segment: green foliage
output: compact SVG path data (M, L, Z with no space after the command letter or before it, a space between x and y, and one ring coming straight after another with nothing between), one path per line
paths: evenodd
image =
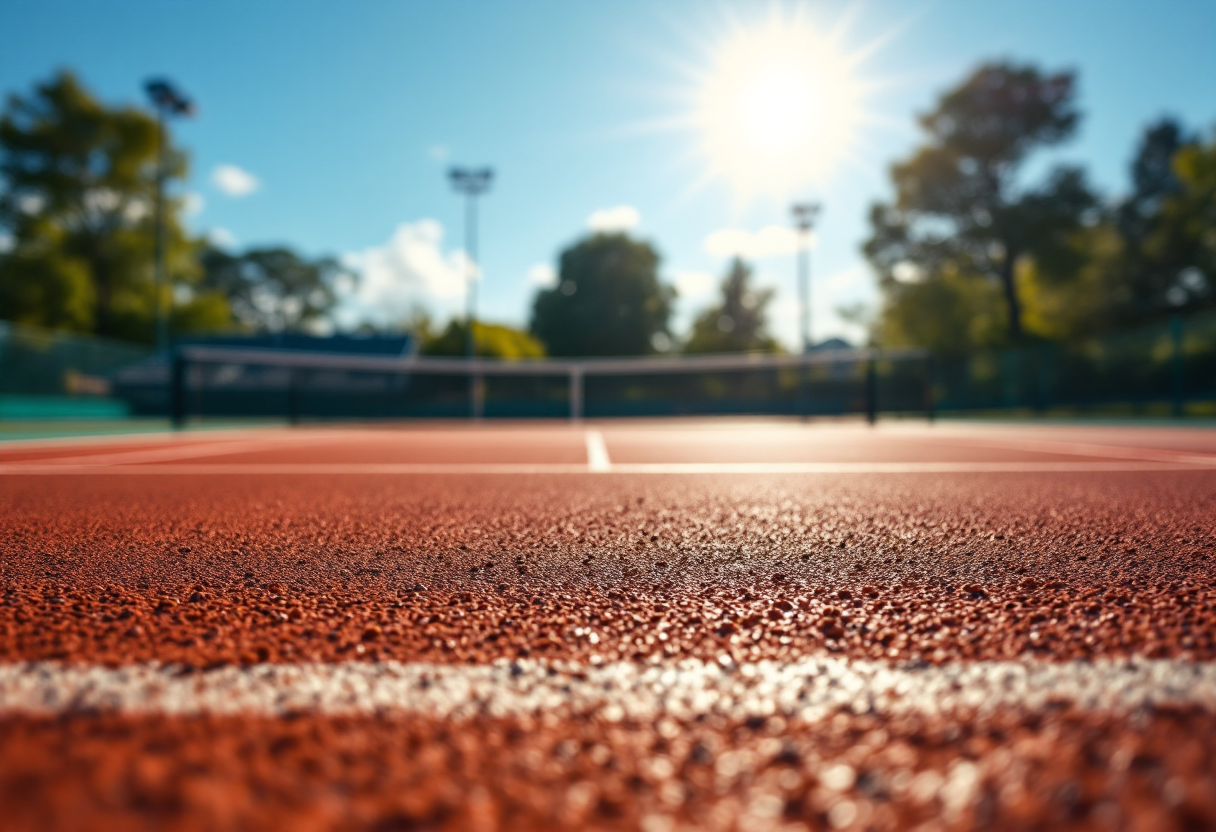
M1044 272L1033 259L1024 261L1018 271L1018 284L1025 311L1024 322L1026 332L1037 340L1059 341L1088 336L1109 327L1113 309L1124 302L1126 297L1125 287L1120 283L1119 271L1126 247L1111 222L1102 222L1077 234L1073 241L1075 255L1081 263L1069 279L1065 280Z
M0 119L0 232L10 239L9 252L0 256L0 299L8 318L34 324L147 342L153 337L152 227L158 139L156 120L136 108L103 106L70 72L62 72L25 96L11 95ZM167 263L174 282L187 285L198 278L193 249L179 222L180 206L171 199L166 206ZM181 179L186 172L186 158L181 152L170 148L168 178Z
M0 257L0 312L5 319L32 326L77 332L88 332L92 330L95 308L94 288L85 263L80 260L46 253L17 251L9 255Z
M773 289L758 290L752 285L754 276L751 268L737 257L732 262L721 286L722 295L721 302L705 311L694 321L691 334L683 350L688 353L722 353L756 351L772 352L777 350L777 343L767 332L766 308L773 298Z
M476 337L477 356L509 360L544 358L545 346L529 333L502 325L477 322L474 326ZM421 354L433 356L467 356L467 326L464 321L453 319L440 334L431 337L425 329L416 334L422 339Z
M1172 273L1172 280L1165 292L1166 302L1177 309L1216 306L1216 134L1209 143L1188 145L1181 148L1173 159L1173 169L1179 183L1177 191L1165 197L1162 204L1159 224L1145 242L1145 254L1158 263L1169 264L1161 270L1167 274Z
M1018 340L1022 333L1021 307L1016 278L1022 260L1033 259L1044 279L1067 281L1082 264L1073 241L1096 202L1079 168L1057 167L1038 187L1022 187L1020 176L1024 161L1037 148L1057 144L1071 136L1080 117L1074 103L1074 79L1070 73L1046 75L1035 68L1004 63L984 65L940 99L935 109L919 119L928 136L925 144L908 160L894 166L892 173L896 190L895 204L874 206L871 213L872 235L865 245L865 253L880 274L887 305L932 295L934 288L900 289L899 273L914 273L923 283L972 279L997 283L1005 299L1009 339ZM893 309L889 316L911 324L908 312ZM959 333L943 333L936 340L959 340ZM941 293L953 297L957 286L950 284ZM965 291L967 297L986 293Z
M1180 311L1191 311L1216 304L1216 201L1216 141L1206 146L1187 136L1176 123L1168 120L1149 125L1131 167L1133 191L1100 222L1071 237L1072 259L1081 264L1063 281L1044 274L1035 261L1025 264L1021 290L1027 298L1027 330L1053 340L1088 336L1112 328L1120 328Z
M204 252L201 258L204 276L201 287L228 301L233 321L241 328L256 332L281 332L306 331L326 317L338 300L335 285L347 273L333 257L309 260L286 248L251 249L235 255L211 247Z
M1157 315L1171 308L1168 296L1178 276L1188 265L1188 253L1162 239L1165 233L1163 209L1167 200L1178 195L1183 186L1175 170L1175 160L1181 150L1194 142L1177 122L1165 118L1145 131L1131 167L1133 189L1114 210L1112 220L1121 244L1118 254L1106 263L1119 289L1111 299L1110 314L1113 321L1123 323Z
M1001 314L1001 294L998 284L947 268L930 279L893 280L884 286L884 303L874 327L874 339L881 345L891 347L926 347L943 356L959 356L1004 343L1005 329Z
M655 341L659 335L667 335L674 290L661 284L658 279L659 255L650 244L632 239L624 234L596 234L579 241L560 255L558 286L540 291L535 298L530 329L546 346L552 356L593 356L640 355L656 352Z
M170 327L173 332L222 332L233 328L232 314L228 299L222 293L204 291L191 294L188 298L176 301L171 312Z

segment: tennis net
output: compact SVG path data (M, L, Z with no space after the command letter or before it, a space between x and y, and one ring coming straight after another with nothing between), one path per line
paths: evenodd
M160 400L178 425L198 417L279 417L290 421L413 418L572 418L730 414L813 415L877 414L880 408L886 411L924 411L931 408L932 364L922 351L835 350L799 355L756 354L602 359L504 361L406 356L358 356L274 350L192 346L179 348L157 379L148 377L146 395Z

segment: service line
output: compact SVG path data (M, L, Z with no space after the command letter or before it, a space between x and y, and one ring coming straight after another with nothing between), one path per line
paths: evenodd
M213 463L118 464L106 465L48 463L39 462L0 464L0 475L111 475L128 476L161 475L193 476L206 475L276 475L285 476L323 475L516 475L609 474L650 475L814 474L829 475L871 474L1016 474L1181 471L1216 471L1216 462L1206 465L1174 462L1100 461L1087 462L1055 461L1027 462L1006 461L986 462L806 462L608 463L607 469L590 464L530 463Z
M212 456L238 455L243 453L273 451L333 441L329 436L300 433L270 437L257 437L244 440L234 439L202 440L151 448L143 448L131 450L118 450L110 453L46 457L24 463L12 463L17 465L80 466L134 465Z
M40 662L0 666L0 715L116 712L132 714L278 716L295 713L350 715L397 713L447 718L549 714L618 720L717 715L732 719L776 715L813 721L841 712L899 715L987 714L1013 709L1036 712L1068 705L1082 710L1121 713L1159 706L1216 708L1216 664L1171 660L1101 660L1086 662L1003 661L911 666L828 657L735 665L725 655L719 663L685 660L673 664L500 662L484 666L356 662L329 664L268 664L188 672L176 666L142 665L113 668Z
M1023 439L985 436L979 439L974 435L948 436L942 437L913 437L928 444L958 448L969 448L1004 449L1077 456L1081 457L1179 463L1206 467L1216 465L1216 456L1164 449L1147 448L1119 445L1059 441L1055 440Z

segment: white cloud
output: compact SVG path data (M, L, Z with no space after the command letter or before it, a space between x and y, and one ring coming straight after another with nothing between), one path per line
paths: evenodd
M437 162L446 162L451 156L450 148L446 145L442 144L433 144L427 150L427 155L433 160Z
M737 256L749 259L758 259L792 254L800 250L805 244L799 233L792 228L778 225L768 225L755 232L743 229L721 229L711 233L705 238L704 245L706 251L713 256L726 258ZM809 238L810 245L814 246L814 238L812 234Z
M694 298L706 295L713 291L717 282L713 276L705 272L690 270L678 270L673 273L672 277L680 299Z
M237 243L236 237L230 230L220 227L215 227L208 232L207 236L210 243L217 248L230 249L236 247Z
M14 236L6 232L0 232L0 254L5 254L10 252L15 248L16 242Z
M457 301L464 298L467 290L468 261L463 251L443 251L444 227L435 220L424 219L400 224L385 244L345 255L342 259L345 266L359 272L359 280L346 300L342 316L344 323L367 320L382 324L398 323L420 302L431 301L454 308Z
M527 278L530 285L542 288L551 288L557 285L557 273L555 269L551 264L545 263L537 263L528 270Z
M229 196L238 198L248 195L260 189L260 182L256 177L236 165L228 164L219 164L212 171L212 182L220 191Z
M185 215L189 217L200 215L205 208L205 198L200 194L196 192L187 192L182 197L182 209Z
M640 222L640 214L636 208L628 205L620 205L614 207L596 210L587 219L587 226L592 230L598 232L620 232L629 230L637 226Z

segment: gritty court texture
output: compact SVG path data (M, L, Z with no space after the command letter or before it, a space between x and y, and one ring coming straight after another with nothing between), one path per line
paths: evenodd
M311 427L3 444L0 448L0 829L17 830L739 829L1065 829L1194 830L1216 827L1216 430L739 421Z

